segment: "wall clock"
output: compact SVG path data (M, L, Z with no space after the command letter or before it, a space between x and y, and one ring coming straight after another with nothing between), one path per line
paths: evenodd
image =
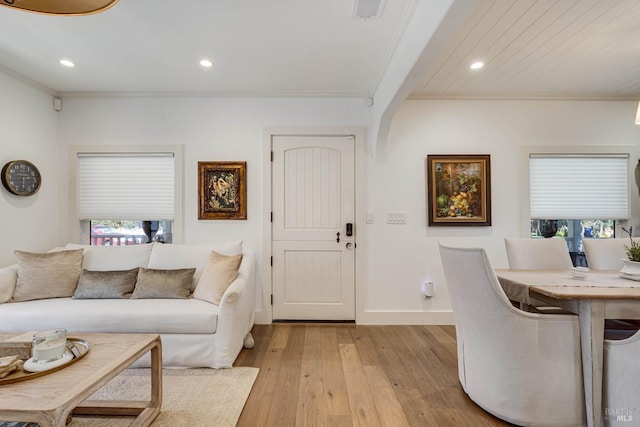
M3 166L1 174L1 181L6 190L15 195L22 196L30 196L34 194L39 190L41 183L41 176L37 167L33 164L25 160L15 160L7 163Z

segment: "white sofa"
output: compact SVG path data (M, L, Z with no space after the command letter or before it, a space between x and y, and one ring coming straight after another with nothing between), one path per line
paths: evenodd
M243 250L242 242L227 242L218 244L198 245L155 244L105 247L70 244L52 251L83 249L82 269L97 271L123 270L138 267L153 269L174 269L195 268L191 292L196 288L212 251L226 255L243 254L237 275L224 293L218 305L191 297L180 299L155 298L147 299L75 299L71 297L49 298L15 302L10 298L16 287L19 264L0 269L0 333L29 331L60 327L68 329L70 334L83 332L118 333L159 333L163 346L163 365L167 367L199 367L230 368L243 346L253 347L251 332L254 320L255 256L251 253ZM139 361L135 366L145 366L150 363L148 357Z

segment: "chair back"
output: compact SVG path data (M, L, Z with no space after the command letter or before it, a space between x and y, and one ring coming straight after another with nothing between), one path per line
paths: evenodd
M458 374L464 390L472 400L484 409L500 418L517 425L549 425L580 426L584 424L584 408L579 333L577 316L545 315L524 312L512 306L502 289L484 249L453 248L440 245L440 253L455 320L458 355Z
M505 238L505 245L510 269L525 270L568 270L573 266L566 241L562 238L558 237L531 239L523 238Z
M630 246L630 240L626 238L598 239L600 238L586 238L582 240L585 254L589 268L596 270L620 270L623 266L623 259L627 257L625 246Z
M498 314L511 304L498 282L484 250L480 249L450 248L440 245L440 253L455 320L458 349L458 357L459 379L466 391L465 358L464 344L466 336L471 341L484 334L483 330L490 329L496 327L500 329L501 318ZM470 348L476 347L472 344Z

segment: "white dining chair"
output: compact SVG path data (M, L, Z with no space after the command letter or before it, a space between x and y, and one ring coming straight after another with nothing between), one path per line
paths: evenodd
M456 331L459 379L464 391L476 404L497 417L514 424L525 426L586 426L580 336L578 317L574 315L528 313L512 306L501 287L484 249L453 248L440 245L440 252L454 315ZM626 421L633 419L637 426L639 420L638 397L640 393L640 331L628 338L619 340L606 339L604 343L603 378L603 416L606 426L618 425L618 414L627 415Z
M587 263L590 269L599 270L620 270L623 266L622 258L626 258L626 250L625 246L629 246L631 241L627 238L614 238L610 239L590 238L586 238L582 240Z
M606 340L604 350L603 381L603 413L606 426L640 425L640 366L637 362L640 358L640 331L625 340ZM618 419L619 414L623 417Z
M597 270L620 270L623 266L622 258L626 258L626 246L630 245L630 238L613 238L609 239L591 238L586 238L582 240L586 258L590 269ZM627 331L637 331L640 327L640 321L637 320L621 319L607 321L607 328L612 334L614 330L618 330L620 335L631 334Z
M543 314L525 312L514 307L504 293L484 250L453 248L440 245L440 253L454 314L457 342L459 379L464 390L473 401L488 412L508 422L519 425L553 426L585 426L585 413L578 318L573 315Z
M507 256L510 269L519 270L570 270L573 266L566 241L562 238L558 237L551 238L540 238L536 239L526 238L506 238L504 239ZM557 307L551 307L532 299L531 305L519 304L521 309L546 313L566 314L567 312Z
M505 246L510 269L525 270L567 270L573 267L573 266L566 241L560 237L553 237L551 238L540 238L536 239L526 238L505 238Z

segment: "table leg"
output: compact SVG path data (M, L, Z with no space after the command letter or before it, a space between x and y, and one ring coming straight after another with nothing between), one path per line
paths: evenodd
M137 416L130 425L137 427L144 427L149 426L161 411L162 401L162 344L159 336L154 342L150 349L151 355L151 366L150 371L151 379L150 383L151 393L150 401L98 400L87 400L74 408L73 413L79 415Z
M580 324L581 346L587 422L588 427L595 427L601 425L602 408L602 388L603 366L604 332L604 302L595 300L581 300L579 302L579 318Z

